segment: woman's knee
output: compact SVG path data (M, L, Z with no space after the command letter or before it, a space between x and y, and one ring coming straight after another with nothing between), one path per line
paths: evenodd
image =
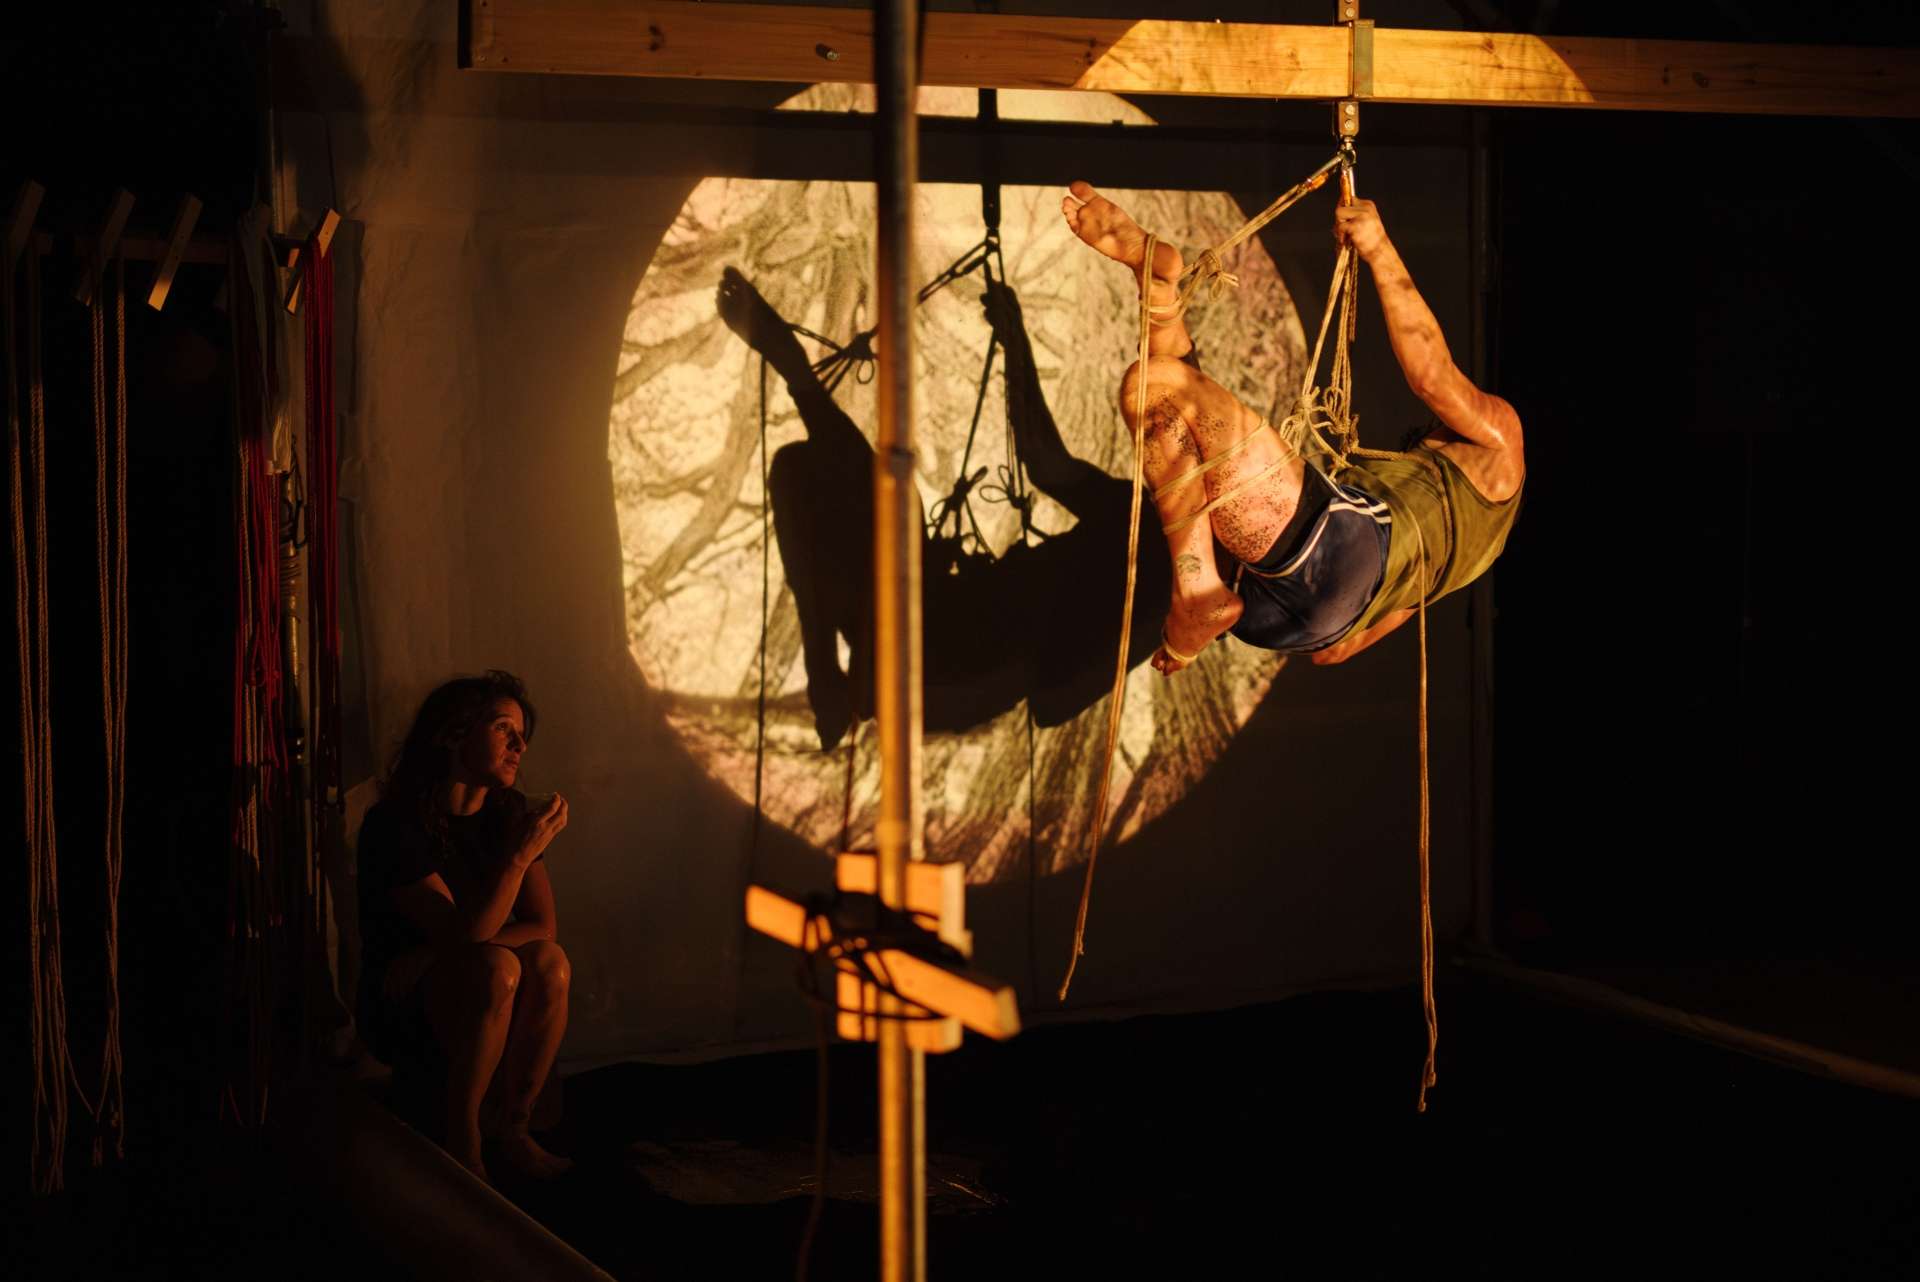
M462 1006L488 1013L510 1010L522 978L522 963L512 950L489 944L462 945L441 961L444 968Z
M521 964L522 986L526 991L539 993L543 998L564 1000L569 990L571 975L570 962L564 949L553 940L535 940L518 949Z

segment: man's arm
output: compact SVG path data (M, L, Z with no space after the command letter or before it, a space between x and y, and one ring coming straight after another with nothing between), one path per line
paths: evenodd
M1415 616L1415 609L1409 608L1388 615L1361 632L1354 633L1335 645L1309 654L1313 664L1322 666L1340 663L1371 646Z
M1385 230L1373 201L1358 201L1336 209L1336 237L1351 246L1372 271L1386 321L1390 342L1410 388L1454 435L1469 443L1493 450L1518 450L1521 443L1519 417L1504 399L1481 390L1455 364L1437 319L1420 294Z

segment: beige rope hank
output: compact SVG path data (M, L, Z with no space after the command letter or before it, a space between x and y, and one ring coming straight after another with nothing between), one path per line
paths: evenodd
M127 558L126 480L127 444L125 286L124 256L115 257L114 348L113 390L109 395L106 367L104 277L95 280L91 311L92 329L96 540L104 744L106 814L104 818L106 995L99 1094L89 1107L95 1123L91 1157L95 1167L104 1164L106 1132L113 1132L115 1157L124 1158L124 1096L118 972L119 950L119 896L124 860L125 741L127 655L126 590Z
M42 293L38 252L26 254L27 421L23 428L19 412L15 285L11 258L0 271L0 286L6 317L10 492L12 515L20 725L24 771L23 825L28 866L28 901L34 1113L31 1147L31 1183L41 1195L62 1190L68 1126L70 1061L60 932L52 741L46 493L46 412L42 347ZM30 505L34 516L30 532L25 516Z

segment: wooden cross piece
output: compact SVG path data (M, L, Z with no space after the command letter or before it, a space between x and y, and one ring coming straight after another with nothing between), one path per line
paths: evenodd
M884 948L872 960L910 1006L905 1012L908 1046L937 1053L959 1048L962 1026L1002 1041L1016 1034L1020 1026L1014 989L978 972L909 949ZM929 937L969 958L972 950L971 934L964 927L964 868L959 864L908 863L905 910L925 926ZM833 943L832 926L816 917L813 932L808 931L809 907L756 884L746 891L746 916L751 927L794 947L825 947ZM879 992L849 963L841 963L836 974L839 1035L849 1040L876 1041L879 1029ZM870 853L842 853L836 859L836 887L843 894L872 895L877 891L877 859Z

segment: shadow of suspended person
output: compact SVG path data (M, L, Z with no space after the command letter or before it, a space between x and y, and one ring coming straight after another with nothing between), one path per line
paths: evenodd
M1031 543L1017 541L998 557L962 552L958 539L922 537L923 723L928 733L959 732L980 726L1027 701L1040 726L1063 724L1096 702L1110 687L1125 587L1131 484L1070 453L1045 402L1017 298L1008 286L989 280L982 307L1005 351L1006 401L1016 449L1029 482L1073 514L1074 527ZM720 316L785 380L808 436L778 449L770 461L768 483L775 535L799 617L808 697L823 750L837 746L853 722L873 717L873 449L817 375L789 325L735 269L725 269L716 299ZM1150 503L1142 511L1128 668L1147 661L1157 648L1172 585L1165 539ZM845 637L851 661L842 669L837 640Z

